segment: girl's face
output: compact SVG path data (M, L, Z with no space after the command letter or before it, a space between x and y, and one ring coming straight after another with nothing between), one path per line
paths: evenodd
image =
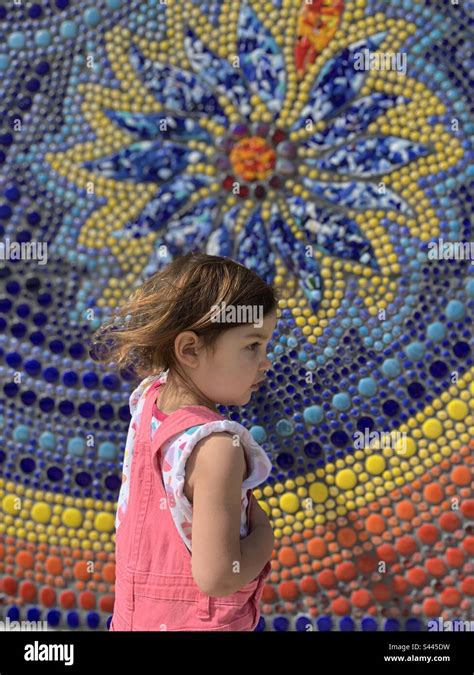
M230 329L221 334L217 340L214 353L203 352L199 360L199 365L192 369L192 377L195 383L210 400L226 406L241 406L248 402L253 392L258 390L259 385L251 387L265 378L265 371L271 367L272 363L266 356L267 347L277 323L277 316L275 312L264 317L262 326L257 328L253 325L239 326Z

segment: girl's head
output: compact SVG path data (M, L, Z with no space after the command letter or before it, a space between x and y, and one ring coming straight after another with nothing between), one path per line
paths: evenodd
M150 277L117 312L116 316L93 336L91 356L99 361L114 362L121 368L130 368L141 378L168 370L166 389L171 392L192 392L196 403L204 404L242 405L249 401L253 385L263 378L271 363L266 356L266 349L276 325L278 314L278 292L262 280L257 274L229 258L193 252L174 259L170 264Z

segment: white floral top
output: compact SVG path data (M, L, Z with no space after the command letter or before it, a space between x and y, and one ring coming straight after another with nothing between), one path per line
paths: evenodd
M249 476L242 482L241 523L240 534L241 538L248 536L247 509L248 504L247 489L256 487L266 481L271 472L272 465L266 453L244 426L237 422L225 419L206 423L191 428L169 439L162 447L162 464L163 480L167 494L169 507L178 531L187 547L191 550L191 533L193 505L189 501L184 493L185 473L185 464L195 445L204 437L212 433L226 431L239 436L246 455ZM138 428L144 403L146 390L157 378L166 383L167 372L158 376L151 376L143 380L133 392L129 399L131 418L125 449L123 466L122 483L118 501L115 523L116 530L122 521L127 506L129 494L129 480L135 435ZM152 424L152 436L167 416L158 409L155 404L153 411Z

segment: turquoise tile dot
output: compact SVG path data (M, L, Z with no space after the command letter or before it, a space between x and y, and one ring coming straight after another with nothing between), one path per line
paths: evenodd
M406 346L405 351L408 358L412 360L418 360L422 358L425 352L425 348L423 344L419 342L413 342Z
M255 425L250 428L250 432L256 442L260 444L263 443L266 439L267 435L265 430L264 427Z
M335 408L339 410L348 410L351 404L351 399L349 395L345 393L339 393L334 395L332 399L332 403Z
M427 327L427 338L435 342L442 340L446 334L446 327L440 322L434 322Z
M468 294L470 297L474 297L474 279L468 279L466 283L466 290Z
M305 409L303 414L304 420L308 423L312 424L316 424L320 422L323 418L323 412L322 407L314 405L316 406L311 406Z
M459 321L464 317L465 313L465 308L464 304L460 301L456 300L451 300L448 304L446 308L446 315L449 320L454 321Z
M51 432L47 431L42 433L39 437L39 444L42 449L47 450L54 450L56 446L56 436Z
M401 370L401 364L397 359L391 358L392 359L387 359L383 362L382 367L382 371L387 377L391 378L395 378L400 374Z
M83 438L79 437L74 437L68 441L67 449L69 454L77 456L83 456L85 451L85 442Z
M34 40L35 44L40 47L46 47L50 45L52 40L50 31L46 30L39 30L35 35Z
M3 54L1 54L0 57L0 70L6 70L9 64L9 59L7 55Z
M372 396L376 393L377 389L377 384L375 380L370 377L366 377L368 378L363 378L359 381L358 386L358 390L361 395L366 396Z
M115 444L109 441L105 441L99 445L98 454L100 459L115 459L117 453L117 449Z
M25 45L25 35L21 32L14 32L9 35L7 42L10 47L16 49L22 49Z
M74 38L77 34L77 27L74 21L64 21L60 27L60 36L66 39Z
M95 8L88 8L84 13L84 19L87 24L91 26L95 26L99 23L101 19L101 15L99 11Z
M14 440L19 442L24 443L28 441L30 437L30 430L28 426L24 425L19 425L14 429L13 436Z
M288 436L292 435L293 431L293 425L288 420L282 419L284 420L279 420L277 424L276 425L276 430L279 435L284 436Z

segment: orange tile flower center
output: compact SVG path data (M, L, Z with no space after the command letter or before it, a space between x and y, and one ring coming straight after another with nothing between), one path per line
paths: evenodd
M245 138L237 142L230 152L230 157L235 173L244 180L249 181L263 180L273 171L276 161L276 153L263 137L256 136Z

